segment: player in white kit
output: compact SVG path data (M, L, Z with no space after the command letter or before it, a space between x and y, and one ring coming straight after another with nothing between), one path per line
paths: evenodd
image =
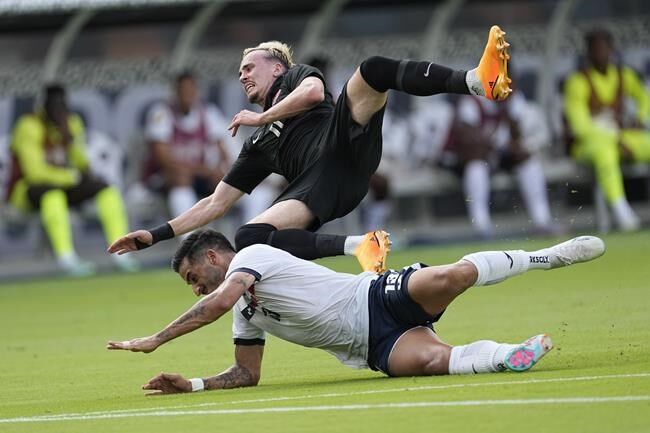
M584 236L538 251L528 252L521 250L480 252L467 255L454 264L439 266L413 265L398 271L390 270L381 275L370 272L355 275L335 272L312 262L299 259L286 252L264 244L252 245L236 253L227 239L213 229L193 232L180 246L172 261L172 267L202 299L163 330L151 336L124 341L109 341L107 348L149 353L164 343L213 322L232 309L235 364L227 370L213 377L186 379L177 374L161 373L143 387L158 393L173 393L257 385L259 380L266 333L303 346L325 349L347 366L379 370L390 376L409 376L480 373L528 370L553 347L548 334L537 335L519 344L501 344L485 340L453 347L443 342L433 330L433 323L439 320L449 304L469 287L493 284L533 269L552 269L590 260L603 255L605 248L603 241L596 237Z

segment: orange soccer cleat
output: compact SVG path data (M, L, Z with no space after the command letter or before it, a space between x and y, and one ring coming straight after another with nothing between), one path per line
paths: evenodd
M354 253L364 271L371 271L379 274L387 271L386 263L391 244L388 233L382 230L377 230L366 234L363 240L356 249Z
M504 37L506 33L497 25L493 25L489 31L488 40L483 54L476 70L476 74L483 87L485 97L491 100L503 100L507 98L512 91L509 85L512 81L508 76L507 67L510 56L508 52L509 43L505 41Z

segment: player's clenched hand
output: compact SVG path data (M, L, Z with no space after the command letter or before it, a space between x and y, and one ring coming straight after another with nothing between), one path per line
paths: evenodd
M230 124L227 129L231 131L233 137L235 136L240 126L254 126L256 127L264 125L262 114L248 110L242 110L234 116Z
M153 392L145 394L148 396L156 395L182 393L191 392L192 388L190 381L184 378L179 374L161 373L153 378L146 384L142 388L146 390L153 390Z
M149 353L155 350L160 344L154 335L147 337L137 338L125 341L108 341L106 348L110 350L128 350L134 352L140 352Z
M146 248L152 245L153 241L152 234L146 230L137 230L126 235L120 238L111 244L108 249L108 253L116 253L120 255L130 252Z

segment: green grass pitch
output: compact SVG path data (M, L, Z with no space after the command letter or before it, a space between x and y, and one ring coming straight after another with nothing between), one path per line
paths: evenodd
M542 331L550 333L557 347L530 372L459 376L392 379L368 370L358 371L346 368L325 352L303 348L268 337L261 383L255 388L145 398L140 386L159 371L178 372L188 377L212 375L230 366L233 358L229 316L192 334L173 341L149 355L104 350L106 340L150 335L178 316L195 301L189 288L171 271L161 270L134 275L109 275L80 280L63 279L0 285L0 432L185 432L189 431L258 432L511 432L650 432L650 232L606 236L607 254L597 261L551 272L534 271L496 286L471 289L451 306L436 328L443 340L456 345L480 339L517 342ZM537 240L407 250L393 253L390 264L397 268L419 260L435 265L455 261L465 253L488 249L530 249L544 246L550 242ZM342 271L357 272L357 265L352 258L336 258L323 263Z

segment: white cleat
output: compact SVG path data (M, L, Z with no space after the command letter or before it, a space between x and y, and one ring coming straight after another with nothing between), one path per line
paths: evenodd
M553 246L547 249L550 263L552 269L567 266L578 263L590 261L603 255L605 251L605 245L602 239L594 236L580 236Z

